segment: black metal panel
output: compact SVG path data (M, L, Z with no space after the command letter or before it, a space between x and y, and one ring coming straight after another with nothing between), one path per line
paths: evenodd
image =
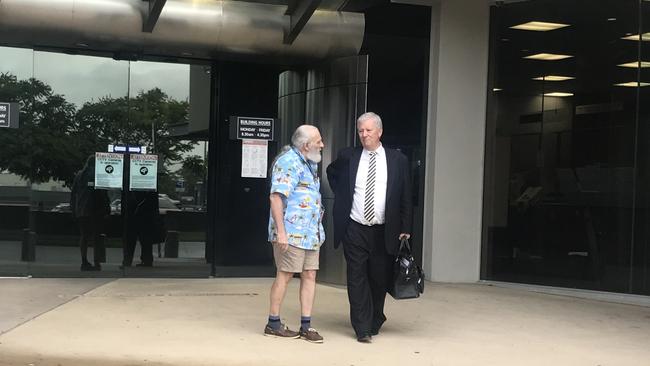
M142 31L150 33L152 32L159 18L163 8L167 0L149 0L148 14L147 15L143 22L143 27Z
M285 44L292 44L300 33L319 5L322 0L298 0L294 10L290 13L290 26L289 31L285 34L284 41ZM286 11L289 12L289 7Z
M431 11L429 7L400 4L392 4L369 9L366 13L366 33L361 53L369 56L368 71L368 111L373 111L381 116L383 123L382 143L388 147L400 149L408 158L410 162L413 198L413 227L411 243L417 260L422 258L423 243L424 187L426 148L429 66L429 52L431 20Z
M246 276L248 271L257 271L261 268L272 268L273 262L271 248L267 241L267 227L269 214L268 179L252 178L241 178L242 140L231 140L228 135L229 117L234 115L277 118L278 80L279 71L276 67L241 63L230 63L224 62L217 65L218 83L212 88L217 90L215 100L217 107L214 120L211 120L209 174L209 206L212 211L209 217L209 244L214 247L213 258L215 265L214 275ZM269 142L269 162L273 157L277 149L277 142ZM224 272L225 267L239 267L240 269L229 268ZM273 271L262 272L270 275Z

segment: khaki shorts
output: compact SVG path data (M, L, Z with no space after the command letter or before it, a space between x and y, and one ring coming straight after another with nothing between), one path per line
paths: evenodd
M295 273L300 273L306 270L319 270L319 250L308 250L289 245L286 251L282 252L277 244L272 244L276 267L279 271Z

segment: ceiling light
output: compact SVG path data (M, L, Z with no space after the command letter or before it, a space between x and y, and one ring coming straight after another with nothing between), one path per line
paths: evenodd
M616 18L608 18L607 21L615 21L618 19Z
M542 76L534 78L532 79L534 80L547 81L561 81L572 80L576 78L574 77L564 76L552 75L548 75L546 76Z
M570 24L554 23L535 21L530 22L521 24L509 27L512 29L524 30L533 31L550 31L570 26L568 25Z
M553 97L569 97L574 95L573 93L561 92L553 92L549 93L545 93L544 96Z
M631 35L627 34L625 35L627 36L620 38L626 40L639 41L640 38L643 41L650 41L650 32L648 33L643 33L642 35L636 34Z
M536 54L523 57L529 59L539 60L552 61L565 59L573 57L572 55L553 54L549 53L538 53L540 54Z
M639 62L637 61L633 61L635 62L632 62L616 65L620 67L633 68L639 68ZM640 63L640 67L642 68L646 68L650 67L650 62L646 61L641 61Z
M495 92L501 91L504 89L498 88L493 88L494 93Z
M650 83L642 82L626 82L624 83L613 84L615 85L613 86L630 87L641 87L650 86Z

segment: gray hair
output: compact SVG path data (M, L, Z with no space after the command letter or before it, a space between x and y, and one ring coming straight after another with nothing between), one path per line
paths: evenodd
M383 129L383 126L381 118L375 113L371 112L367 112L358 117L357 122L357 127L362 122L370 119L374 120L375 124L378 129Z
M314 126L305 124L298 127L293 134L291 138L291 143L294 148L300 149L304 146L308 144L310 140L314 137L314 132L317 128Z
M283 146L275 157L270 165L269 177L272 176L272 171L275 164L280 157L287 152L293 147L299 149L305 145L309 143L309 142L313 136L313 131L317 128L314 126L305 124L298 127L294 132L291 138L291 144L285 145Z

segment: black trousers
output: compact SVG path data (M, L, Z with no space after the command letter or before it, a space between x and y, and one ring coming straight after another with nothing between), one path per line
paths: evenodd
M350 316L352 325L358 337L364 334L378 331L386 319L383 311L387 290L391 276L391 266L393 257L387 254L385 247L384 230L384 225L365 226L351 220L342 243L347 265L347 287L350 306Z
M95 264L99 264L101 260L99 246L100 240L100 236L103 232L103 222L104 218L100 215L95 215L91 216L78 217L78 221L80 233L80 243L79 241L82 262L87 262L87 252L88 244L91 240L93 243L93 255Z
M123 251L123 265L130 266L133 260L135 252L135 248L138 241L140 242L141 250L141 254L140 258L142 263L149 265L153 263L153 233L151 233L152 224L152 220L139 218L136 217L132 219L127 231L127 235L126 246Z

